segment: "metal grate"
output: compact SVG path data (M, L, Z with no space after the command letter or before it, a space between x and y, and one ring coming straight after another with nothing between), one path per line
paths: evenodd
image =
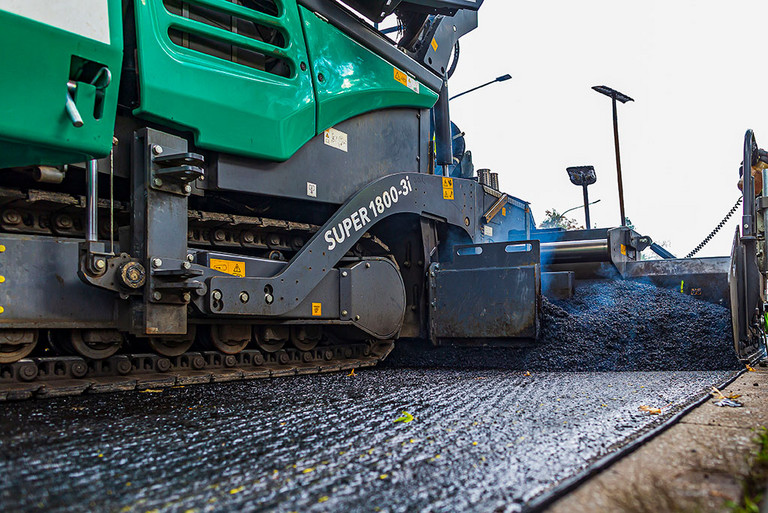
M167 33L172 42L181 47L217 58L283 77L291 77L294 72L288 60L281 56L281 50L288 47L288 39L280 18L281 6L271 0L163 0L164 7L173 17Z

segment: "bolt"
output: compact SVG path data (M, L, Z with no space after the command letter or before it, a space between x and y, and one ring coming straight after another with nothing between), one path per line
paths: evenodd
M360 320L360 316L359 315L355 315L355 321L359 321Z
M163 263L161 259L159 258L153 258L152 261L152 266L156 268L157 268L161 267Z
M161 187L163 184L163 183L162 179L158 178L155 178L153 181L153 185L157 187Z
M182 300L185 302L190 302L191 298L191 294L188 292L184 292L182 295Z
M369 263L365 263L365 268L370 268L371 266L371 264Z
M214 239L217 241L224 241L226 237L226 234L224 230L219 229L214 231Z
M154 300L158 301L162 299L162 295L159 291L155 291L152 296Z
M247 303L249 299L249 296L247 292L241 292L239 296L240 301L243 303Z
M254 233L250 231L245 231L241 233L242 240L246 243L253 243L255 239Z
M54 223L55 221L55 226L59 229L71 229L73 226L73 222L72 217L68 215L63 214L56 217Z
M306 71L307 67L306 63L301 61L300 66L301 71Z
M323 74L321 73L319 73L317 77L320 82L323 82L325 78Z
M190 262L187 261L182 263L182 268L186 270L189 270L192 266Z
M469 226L470 224L470 219L467 217L465 217L464 222L465 226Z
M341 314L344 318L345 317L348 315L348 312L345 310L342 310Z
M22 219L20 213L14 210L5 210L2 215L3 222L8 224L15 225L20 223Z
M217 289L212 292L212 298L216 301L218 301L222 299L222 295L221 291Z
M342 277L346 277L348 276L348 272L346 271L342 271Z
M194 260L194 255L192 254L188 254L187 257L187 259L189 262L193 262Z
M187 184L185 184L183 189L185 193L189 194L190 193L192 192L192 188L191 185Z
M163 150L162 146L156 144L152 146L152 153L155 155L161 155L163 152Z
M94 265L96 269L101 270L105 269L106 265L106 261L101 258L99 258L94 261Z
M266 294L265 295L265 302L268 304L272 304L274 300L273 295L268 293Z

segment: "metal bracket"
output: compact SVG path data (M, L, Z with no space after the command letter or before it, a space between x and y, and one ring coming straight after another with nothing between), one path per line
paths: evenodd
M153 258L149 259L151 265L150 276L150 286L149 301L153 303L172 304L187 304L193 300L192 293L199 297L205 295L207 288L202 281L195 279L204 275L204 267L193 264L186 260Z
M160 191L186 196L192 193L192 187L191 182L205 177L204 164L204 157L196 153L186 152L163 155L163 148L159 145L152 145L152 165L150 171L150 187Z
M207 299L207 308L220 315L241 314L267 316L280 316L296 308L341 259L373 225L395 214L416 214L424 216L432 215L466 232L471 238L475 232L475 223L480 219L475 213L475 199L481 192L480 185L473 181L457 179L449 180L439 176L416 173L400 173L387 176L372 182L347 201L303 247L283 270L273 277L256 277L240 278L228 276L217 276L209 279L208 287L211 292ZM251 300L243 305L238 298L243 291Z

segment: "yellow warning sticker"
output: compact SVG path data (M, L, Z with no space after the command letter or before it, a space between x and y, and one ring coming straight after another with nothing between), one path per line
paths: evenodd
M394 68L394 79L398 82L399 82L403 85L407 86L408 85L407 76L406 74L396 68Z
M211 258L209 267L212 269L239 277L245 277L245 261L238 261L218 259Z
M435 38L433 38L431 42L431 46L433 50L434 51L436 52L438 48L438 45Z
M506 208L504 207L502 207L502 216L506 216Z
M452 178L443 177L442 179L443 199L454 200L454 195L453 182Z
M322 304L320 303L312 303L312 316L321 316L322 314Z
M420 85L417 79L412 78L405 73L396 68L393 68L394 72L394 79L398 82L407 87L419 95L420 89Z
M623 244L620 245L620 250L621 254L626 256L627 254L627 250L625 245Z

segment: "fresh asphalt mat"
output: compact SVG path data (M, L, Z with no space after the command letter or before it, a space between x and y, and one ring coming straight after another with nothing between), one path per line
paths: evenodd
M299 511L517 511L529 499L584 468L592 460L620 446L702 394L713 384L728 378L734 371L596 372L525 372L517 370L456 370L387 368L345 373L98 395L0 404L0 511L11 511ZM652 415L637 409L644 405L662 409L662 415Z

